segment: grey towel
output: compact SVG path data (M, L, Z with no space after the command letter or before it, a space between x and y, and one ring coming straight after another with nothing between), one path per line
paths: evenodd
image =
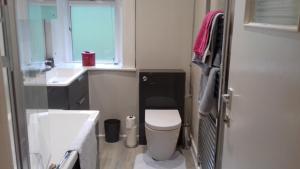
M209 113L211 110L216 101L214 97L214 93L216 82L216 76L217 74L220 70L220 68L212 68L210 71L208 76L202 75L201 82L201 89L203 89L199 92L201 92L199 99L199 111L203 113Z
M192 59L192 63L193 63L201 67L203 73L201 74L205 74L203 75L208 76L211 68L210 67L210 66L202 62L201 58L200 60L195 54Z

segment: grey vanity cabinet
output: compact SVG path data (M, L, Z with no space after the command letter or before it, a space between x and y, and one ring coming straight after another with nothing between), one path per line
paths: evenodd
M72 82L69 86L57 87L55 86L51 87L47 87L48 95L48 105L50 109L55 109L76 110L89 110L89 100L88 79L88 73L86 72L80 76Z

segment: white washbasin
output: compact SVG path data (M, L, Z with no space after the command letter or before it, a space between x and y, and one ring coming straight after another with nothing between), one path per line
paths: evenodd
M63 83L68 80L68 77L49 77L51 78L47 78L47 85L61 83Z
M70 84L77 78L85 72L86 70L82 68L54 68L46 73L47 85L48 86L66 86Z
M24 83L24 85L29 86L67 86L71 84L72 82L86 71L86 70L87 69L78 67L79 68L54 68L50 70L45 73L41 73L35 77L27 78L25 78Z

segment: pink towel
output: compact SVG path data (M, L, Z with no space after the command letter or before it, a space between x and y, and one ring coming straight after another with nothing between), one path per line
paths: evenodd
M202 23L202 25L199 32L198 33L197 38L195 42L193 50L197 56L195 56L201 59L204 54L205 50L206 50L210 34L211 25L214 18L218 13L223 13L223 10L214 10L216 11L211 11L207 14Z

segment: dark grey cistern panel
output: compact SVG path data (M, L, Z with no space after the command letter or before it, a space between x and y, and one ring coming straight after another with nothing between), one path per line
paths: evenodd
M185 72L181 70L140 70L139 73L139 144L146 144L145 129L145 109L178 109L183 122L184 112L184 106L185 84Z

